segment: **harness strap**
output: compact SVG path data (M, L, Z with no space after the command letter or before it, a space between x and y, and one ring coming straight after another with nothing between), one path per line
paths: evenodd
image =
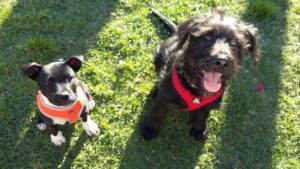
M47 105L43 99L43 96L40 90L38 92L37 97L37 101L38 107L41 113L50 118L57 118L65 120L71 123L75 123L78 119L78 118L81 114L84 108L85 104L85 95L81 87L77 87L76 91L77 93L77 98L75 102L70 106L63 108L56 107L49 105Z
M183 108L183 110L188 111L190 111L198 109L216 100L222 96L224 91L224 88L221 88L215 95L211 96L204 97L200 96L196 96L194 95L181 84L179 77L176 71L175 66L173 66L172 71L172 79L173 85L180 96L185 102L187 104L187 108Z

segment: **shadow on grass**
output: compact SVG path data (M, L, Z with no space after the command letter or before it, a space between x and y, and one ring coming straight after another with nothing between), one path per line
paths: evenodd
M62 161L60 166L58 167L63 169L67 168L71 168L72 164L76 157L80 152L84 145L84 144L88 138L87 134L83 131L80 135L78 139L76 141L75 145L72 145L72 148L67 151L67 155L65 152L64 157L65 157L64 161Z
M278 11L272 16L265 17L261 17L253 15L253 1L248 2L249 4L247 11L242 18L247 21L253 24L259 29L259 33L261 37L261 58L259 66L255 69L251 68L251 61L244 62L244 66L239 74L234 80L228 92L228 97L226 101L227 105L225 109L225 121L223 134L220 136L221 140L221 144L218 150L217 156L218 162L215 167L222 169L233 168L273 168L272 157L272 149L275 143L275 136L276 114L278 111L278 94L280 86L281 57L282 53L281 47L283 46L284 42L286 17L285 13L288 7L287 2L278 0L271 2ZM255 90L255 83L260 83L265 86L265 90L261 92Z
M190 122L190 113L179 111L177 107L170 105L168 111L166 119L159 134L159 137L150 141L145 141L140 135L140 124L142 120L150 111L153 105L153 99L154 87L142 104L143 106L141 110L140 117L136 120L135 129L126 143L126 148L122 156L120 167L120 169L152 169L165 168L179 169L188 168L186 169L194 168L198 161L199 155L202 151L204 144L196 141L190 137L188 132L190 127L189 120ZM161 39L165 39L170 36L161 22L150 13L148 18L156 28L157 34Z
M0 110L1 114L0 125L1 129L0 150L0 162L1 168L70 168L72 163L81 150L88 137L85 133L79 134L78 138L75 143L71 144L71 139L73 135L73 124L62 128L67 140L66 144L58 147L51 143L49 134L37 130L35 126L36 122L35 113L36 108L35 97L37 86L33 81L23 78L20 73L21 66L33 61L43 64L54 61L60 57L67 57L74 55L83 54L96 43L96 35L110 19L110 14L114 11L118 4L118 0L91 1L93 0L59 1L61 0L45 1L30 0L26 1L20 0L12 8L11 14L3 13L2 17L7 14L5 21L1 24L0 33L1 40L0 43L0 72L1 76L0 83Z
M144 117L149 111L153 105L153 101L152 97L153 93L153 89L152 91L148 96L143 106L140 118L139 118L134 130L126 144L126 148L121 162L120 169L131 169L136 168L141 169L145 168L149 169L168 168L176 169L177 168L183 169L182 167L189 169L194 167L198 161L199 155L203 148L203 144L195 141L189 136L188 132L190 125L188 124L189 118L189 114L178 111L178 107L170 107L168 111L168 116L165 121L161 131L159 137L150 141L146 141L141 138L139 127L141 122Z

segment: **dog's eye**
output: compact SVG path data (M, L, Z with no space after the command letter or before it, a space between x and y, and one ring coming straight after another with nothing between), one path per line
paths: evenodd
M74 78L70 76L69 76L65 78L67 79L66 80L69 82Z
M208 35L204 36L204 39L210 41L208 40L212 40L212 37Z
M231 48L235 49L233 48L236 48L238 46L238 42L235 40L228 40L230 41L226 41L230 44Z
M49 77L47 80L47 82L54 82L56 80L52 77Z
M56 80L52 77L46 77L48 78L44 78L41 82L47 85L50 84L54 83L55 81Z

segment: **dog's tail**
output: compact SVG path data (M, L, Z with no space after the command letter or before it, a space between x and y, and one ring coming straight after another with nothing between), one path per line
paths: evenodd
M153 14L157 16L165 25L170 32L173 33L177 32L177 28L176 24L166 17L156 10L152 8L152 10Z

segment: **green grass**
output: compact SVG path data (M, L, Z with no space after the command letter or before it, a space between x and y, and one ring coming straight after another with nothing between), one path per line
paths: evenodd
M273 1L269 0L253 0L255 1L250 1L250 3L249 7L250 11L254 13L257 17L268 17L273 16L277 11L278 13L277 8Z
M145 1L131 0L126 1L96 0L76 0L72 1L52 0L48 2L35 0L0 0L0 148L0 168L81 168L168 169L218 168L222 169L243 168L276 168L281 169L300 168L300 46L299 42L300 32L300 2L296 0L253 1L209 0L202 1L192 0ZM188 136L188 125L189 115L172 106L158 139L148 142L143 140L139 135L138 126L142 117L148 113L153 101L149 95L155 85L156 79L152 62L152 57L157 45L170 36L160 22L150 14L150 5L179 23L199 13L209 11L212 6L224 10L229 14L254 24L259 30L261 38L261 61L257 67L252 66L251 60L246 57L241 71L232 82L226 93L222 110L211 112L210 121L210 135L205 143L198 143ZM85 55L86 63L77 75L87 83L98 105L91 116L100 125L101 133L92 139L84 133L80 123L66 126L63 130L68 142L60 147L53 146L47 133L38 131L35 126L35 94L37 90L36 83L20 76L20 66L33 61L43 64L51 62L59 58L80 54ZM256 82L265 85L265 90L261 92L255 90Z

